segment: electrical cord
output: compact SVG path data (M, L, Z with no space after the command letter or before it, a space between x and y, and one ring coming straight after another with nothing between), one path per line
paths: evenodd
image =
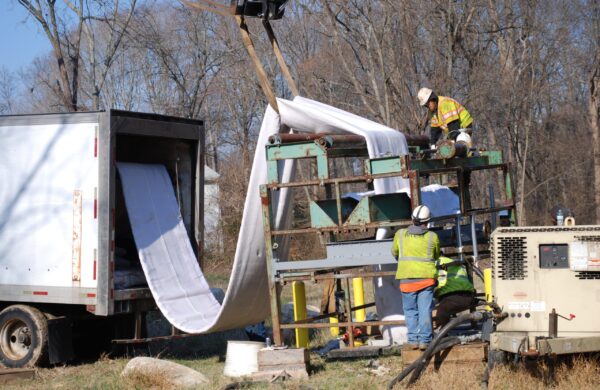
M492 315L490 312L475 311L477 312L463 314L453 319L441 329L439 333L434 338L428 347L418 359L402 371L400 374L390 381L387 388L391 390L396 384L400 382L412 372L408 385L412 385L418 379L432 356L436 353L459 343L461 341L456 337L451 337L445 338L446 334L451 330L463 323L469 321L479 321Z

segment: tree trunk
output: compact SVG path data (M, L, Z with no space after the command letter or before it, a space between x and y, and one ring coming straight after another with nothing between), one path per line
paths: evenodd
M593 146L593 150L595 189L595 210L596 224L600 224L600 141L600 119L600 64L597 64L596 68L590 80L589 115L590 113L590 129L592 134Z

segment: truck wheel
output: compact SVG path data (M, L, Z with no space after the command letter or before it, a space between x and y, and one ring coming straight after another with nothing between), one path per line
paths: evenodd
M37 309L33 307L24 305L14 305L6 308L0 313L0 365L10 368L31 367L47 364L48 328L47 318Z

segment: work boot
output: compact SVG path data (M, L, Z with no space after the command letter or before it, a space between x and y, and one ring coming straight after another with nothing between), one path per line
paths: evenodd
M402 348L406 350L415 350L419 349L419 345L416 343L407 343L403 344Z
M425 343L419 343L418 348L423 351L427 349L429 346L429 344Z

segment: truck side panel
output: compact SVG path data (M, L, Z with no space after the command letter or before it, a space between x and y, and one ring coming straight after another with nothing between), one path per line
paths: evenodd
M10 300L16 300L15 296L24 295L23 301L38 301L95 304L95 290L97 284L98 230L97 198L98 194L98 123L64 123L6 126L0 127L0 252L0 286L11 287ZM0 290L0 300L9 300L3 296ZM75 287L75 291L64 290Z

